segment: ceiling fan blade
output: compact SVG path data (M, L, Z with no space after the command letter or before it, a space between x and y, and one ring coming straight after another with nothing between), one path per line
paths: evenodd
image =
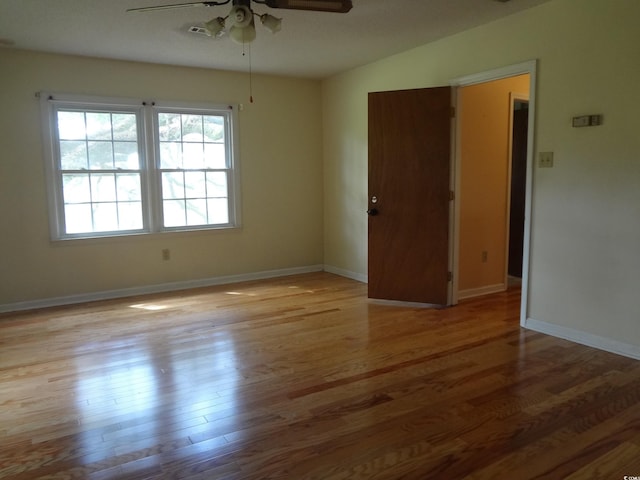
M272 8L276 8L296 10L307 10L328 12L345 13L351 10L352 6L352 0L263 0L265 1L253 0L259 3L263 3Z
M160 10L164 10L181 8L207 6L207 7L228 4L232 0L224 0L220 1L204 1L173 4L146 7L126 9L127 12L142 12Z

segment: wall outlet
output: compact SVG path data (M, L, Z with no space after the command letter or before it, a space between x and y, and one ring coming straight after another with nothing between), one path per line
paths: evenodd
M170 260L170 250L168 249L162 249L162 258L165 262L166 261Z
M552 168L554 164L554 156L553 152L540 152L539 155L539 162L538 164L539 168Z

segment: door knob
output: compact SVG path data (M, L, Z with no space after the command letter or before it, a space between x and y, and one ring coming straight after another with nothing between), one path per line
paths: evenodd
M376 208L372 208L366 211L369 216L375 216L379 213L377 209Z

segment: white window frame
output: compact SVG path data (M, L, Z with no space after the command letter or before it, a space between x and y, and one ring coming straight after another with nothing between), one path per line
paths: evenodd
M50 234L52 241L63 240L97 238L185 231L230 229L240 227L240 177L238 152L237 105L181 102L157 102L139 99L87 96L41 92L40 98L43 132L44 154L49 211ZM57 111L68 109L90 112L95 111L131 112L136 114L137 134L141 181L143 228L134 230L117 230L96 232L66 233L60 148L58 134ZM164 227L158 113L170 113L221 116L225 119L225 138L226 168L215 170L227 172L228 223L223 223L176 226Z

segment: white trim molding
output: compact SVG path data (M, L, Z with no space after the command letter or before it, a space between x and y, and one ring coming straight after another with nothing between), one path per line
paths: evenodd
M499 284L491 285L476 288L461 290L458 293L458 299L462 300L485 295L506 291L507 287L504 283Z
M323 271L323 265L306 266L234 275L223 276L194 280L184 281L105 291L82 294L6 304L0 304L0 313L21 311L95 301L106 300L149 294L183 290L195 288L238 283L240 282L273 278Z
M368 283L368 275L350 271L346 270L333 266L324 264L324 271L354 280L358 281L362 283Z
M538 320L531 318L527 318L523 326L524 328L567 340L573 342L627 357L640 360L640 346L625 343L615 340L566 327L561 326Z
M454 86L465 86L497 80L523 74L535 72L537 65L537 60L529 60L523 62L473 74L455 78L449 83Z

